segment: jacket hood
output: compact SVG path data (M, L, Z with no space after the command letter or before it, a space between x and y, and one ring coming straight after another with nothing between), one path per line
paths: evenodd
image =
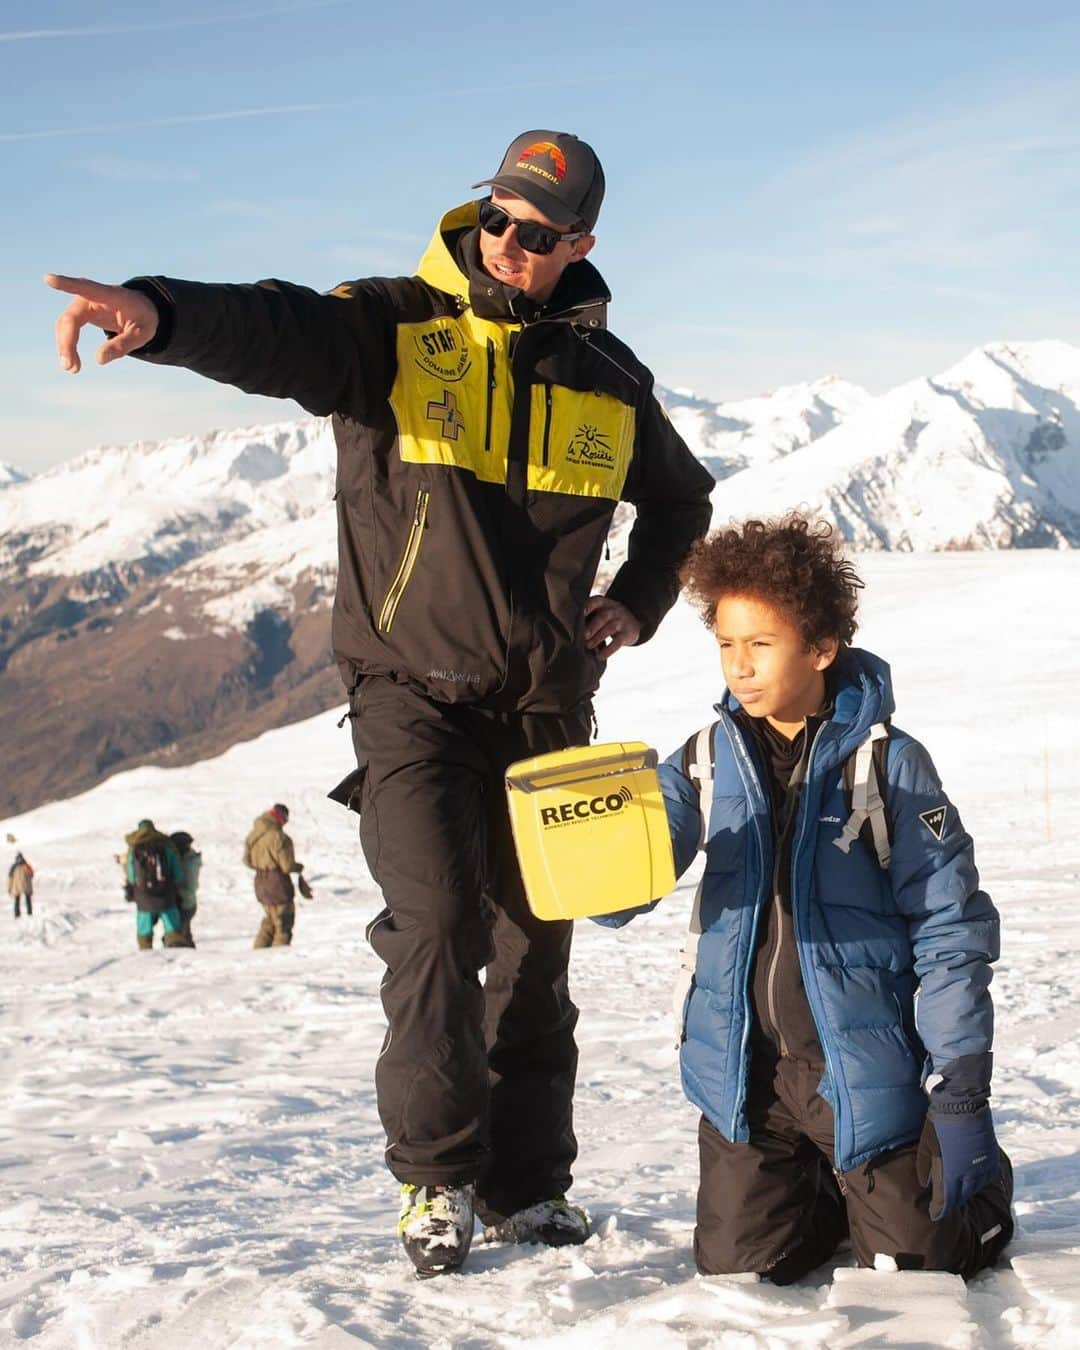
M478 228L479 201L469 201L447 212L442 218L416 270L419 278L440 290L457 297L462 308L471 307L478 317L500 321L529 322L538 318L579 318L595 327L606 327L606 307L611 297L607 287L597 269L585 259L567 266L549 301L539 306L517 288L504 285L483 273L477 257L475 268L468 266L469 240L465 237Z
M266 811L255 818L251 833L252 839L257 838L269 832L281 832L283 828L282 824L272 811Z
M125 836L125 842L130 848L144 843L151 842L163 844L173 848L171 840L160 831L153 827L144 825Z
M831 736L838 744L840 757L844 757L864 740L871 727L890 718L895 710L889 664L875 655L859 648L847 648L831 668L834 706L827 728ZM729 689L716 708L731 715L742 706Z

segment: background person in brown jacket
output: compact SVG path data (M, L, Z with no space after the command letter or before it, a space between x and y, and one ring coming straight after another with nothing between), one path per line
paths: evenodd
M8 874L8 891L13 899L13 911L15 919L20 917L20 900L25 900L27 916L32 916L33 868L18 851Z
M264 910L264 917L254 941L255 949L290 944L295 920L294 888L290 873L296 873L301 894L310 899L311 892L302 876L303 864L296 862L293 842L283 829L289 818L288 807L277 802L267 811L257 817L245 841L244 863L255 871L255 893Z

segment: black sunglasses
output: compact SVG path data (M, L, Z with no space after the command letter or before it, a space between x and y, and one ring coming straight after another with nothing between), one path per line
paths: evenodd
M517 241L526 252L539 255L550 255L559 243L572 242L588 235L588 230L564 233L534 221L517 219L489 199L479 203L479 225L485 232L495 237L501 237L511 225L516 227Z

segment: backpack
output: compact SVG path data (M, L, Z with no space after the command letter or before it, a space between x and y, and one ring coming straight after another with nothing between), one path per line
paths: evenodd
M886 780L886 759L890 726L887 720L871 727L866 737L847 758L842 767L843 782L850 799L850 814L839 837L833 840L834 845L847 855L854 840L861 837L884 871L890 867L892 831L887 802L880 787ZM705 848L712 801L712 788L715 760L714 738L718 721L714 721L690 737L685 744L683 754L683 772L699 793L701 822L698 850ZM700 910L704 880L703 876L695 892L687 936L683 946L673 1000L673 1009L676 1021L676 1050L682 1045L684 1004L694 977L701 929Z
M175 883L169 875L163 847L159 844L145 842L134 846L133 853L134 886L137 895L160 903L165 909L175 901L176 893Z
M890 724L887 720L872 726L866 737L845 760L842 769L844 787L849 799L849 817L834 845L847 855L856 837L862 839L883 870L887 870L891 860L892 822L881 786L886 780L886 761ZM698 731L685 743L683 754L683 771L698 791L702 821L699 850L704 847L707 832L715 758L714 743L716 721Z

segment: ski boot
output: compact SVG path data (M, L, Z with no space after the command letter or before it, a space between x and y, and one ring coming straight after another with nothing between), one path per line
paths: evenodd
M520 1210L498 1223L484 1227L484 1240L488 1242L496 1241L553 1246L577 1245L585 1242L591 1234L588 1217L583 1210L569 1203L564 1196L558 1196Z
M405 1248L416 1269L417 1278L422 1279L457 1271L462 1265L470 1249L474 1224L474 1185L470 1183L460 1187L444 1186L420 1186L404 1183L401 1192L402 1205L398 1225L398 1232Z

